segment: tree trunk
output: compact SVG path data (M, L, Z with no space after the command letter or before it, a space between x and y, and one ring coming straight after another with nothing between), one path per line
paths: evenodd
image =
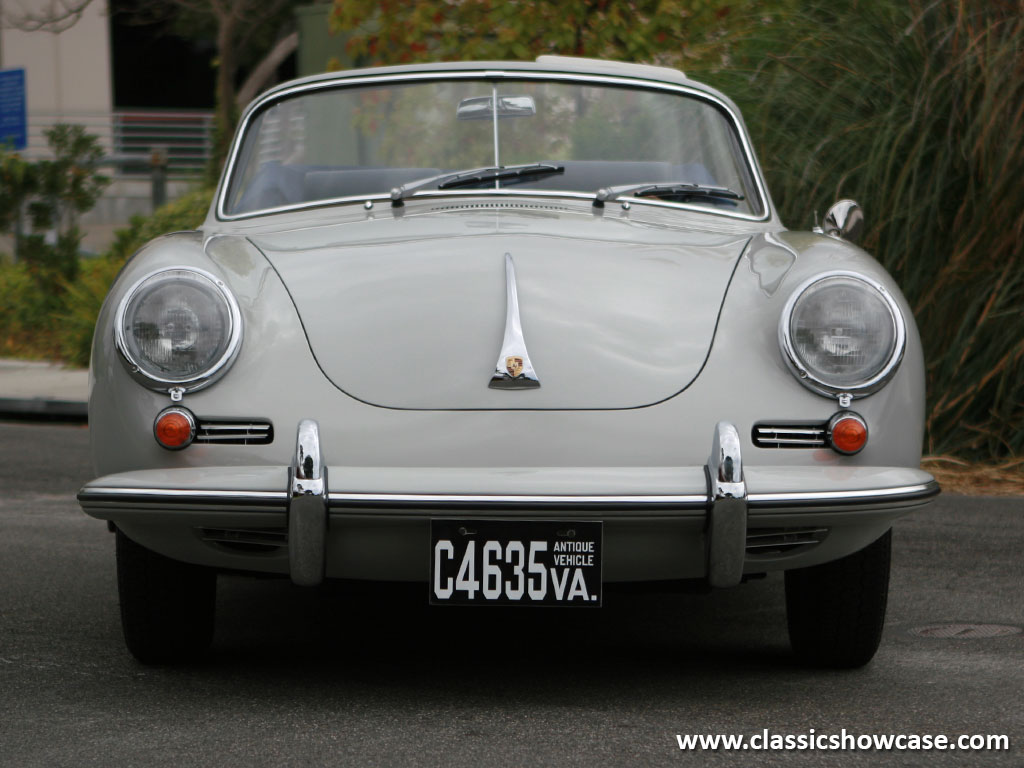
M236 105L240 111L254 98L284 60L298 48L298 32L293 32L279 40L271 50L252 70L250 74L238 91L236 97Z
M235 30L235 21L229 13L218 17L218 33L217 38L218 60L216 100L214 150L213 164L218 172L226 158L235 126L235 118L236 114L234 80L237 66L234 42Z

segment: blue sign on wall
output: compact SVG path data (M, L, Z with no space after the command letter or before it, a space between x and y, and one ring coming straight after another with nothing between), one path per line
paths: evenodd
M22 68L0 69L0 146L20 150L26 149L27 144L27 127L25 85L25 70Z

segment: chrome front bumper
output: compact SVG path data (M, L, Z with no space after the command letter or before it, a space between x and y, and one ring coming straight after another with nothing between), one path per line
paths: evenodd
M715 426L709 459L703 467L603 468L532 468L484 469L333 467L332 474L344 488L331 491L316 421L304 420L299 424L294 458L285 478L284 467L220 467L135 471L99 478L86 485L77 496L85 513L115 522L130 534L155 528L185 530L211 526L262 528L284 521L287 531L286 570L297 585L316 585L327 575L387 577L389 572L355 562L365 556L366 541L338 542L353 521L371 519L377 524L425 521L432 515L487 517L549 517L604 520L640 548L658 540L636 536L639 525L663 532L671 529L685 532L687 542L702 542L702 556L693 546L677 558L701 561L696 569L692 563L678 573L704 575L713 587L739 584L745 572L780 567L764 560L751 564L750 539L762 534L747 529L783 531L794 525L871 522L861 537L881 534L896 516L928 502L940 489L926 472L904 468L848 467L744 467L736 427L724 421ZM274 566L241 557L229 561L197 554L204 545L198 538L179 537L176 544L168 543L163 554L230 567L275 570ZM626 581L641 577L643 552L622 557L633 564L618 568ZM141 543L160 551L163 544L159 531ZM670 568L652 571L653 578L677 572ZM871 539L847 543L847 549L867 545ZM401 572L416 575L420 563ZM418 548L409 544L405 554L411 557Z

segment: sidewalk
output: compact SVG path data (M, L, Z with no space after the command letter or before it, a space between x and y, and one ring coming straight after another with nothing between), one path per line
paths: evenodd
M70 421L85 421L87 417L88 373L86 369L67 368L60 364L44 362L0 358L0 418L55 419Z

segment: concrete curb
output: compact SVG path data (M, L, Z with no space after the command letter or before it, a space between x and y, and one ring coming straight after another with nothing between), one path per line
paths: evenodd
M17 398L0 398L0 418L5 419L60 421L82 423L87 423L87 403L83 402L42 398L21 399Z
M88 373L86 369L69 368L53 362L0 358L0 418L12 419L87 422Z

